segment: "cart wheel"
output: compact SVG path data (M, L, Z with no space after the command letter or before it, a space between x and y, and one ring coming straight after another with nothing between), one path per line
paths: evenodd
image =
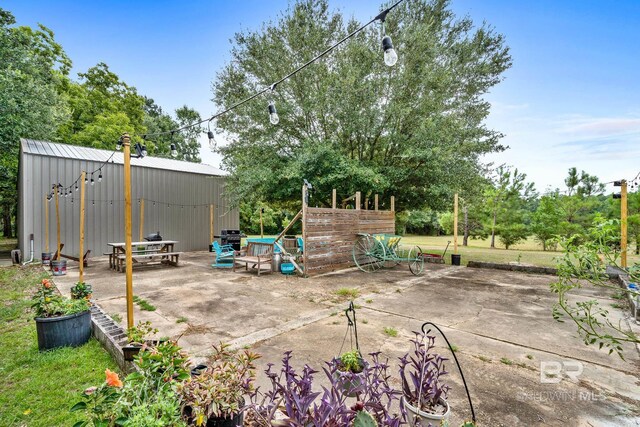
M359 236L353 247L353 259L358 268L365 272L373 272L381 268L385 257L385 251L384 246L381 242L369 235L362 235L364 236Z
M422 252L421 248L417 246L414 246L409 250L408 257L409 268L413 275L418 275L422 273L424 269L424 259L421 254Z

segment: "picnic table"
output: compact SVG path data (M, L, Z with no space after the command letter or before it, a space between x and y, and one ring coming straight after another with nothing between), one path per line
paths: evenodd
M133 264L147 264L155 262L177 266L181 252L174 252L174 246L179 241L167 240L160 241L151 241L131 242ZM109 257L110 268L121 272L125 271L126 249L126 244L121 242L119 243L107 243L112 249L112 253L108 253Z

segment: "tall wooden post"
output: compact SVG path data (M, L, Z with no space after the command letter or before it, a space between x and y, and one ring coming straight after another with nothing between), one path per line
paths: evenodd
M627 243L628 239L627 220L627 181L622 179L621 184L621 267L627 269Z
M369 199L370 198L366 197L364 203L364 210L368 210L368 205Z
M56 184L55 189L55 204L56 216L57 238L57 255L56 260L59 261L61 257L61 238L60 227L59 204L59 188Z
M337 193L336 189L333 189L332 192L332 209L336 209L337 205Z
M374 197L374 210L377 211L378 211L379 205L379 199L378 194L375 194Z
M260 208L260 232L261 238L264 238L263 225L263 214L264 208Z
M390 210L393 212L395 212L395 196L391 196L390 201Z
M211 245L213 243L214 235L214 205L212 204L210 204L210 237L209 241Z
M83 282L84 268L84 243L85 221L85 181L86 173L84 170L81 175L80 182L80 227L79 254L79 282Z
M140 217L139 236L139 241L143 241L144 233L143 235L144 225L144 199L140 199Z
M355 203L355 208L356 210L360 210L361 208L361 192L359 191L356 192Z
M131 174L130 155L131 151L129 134L125 133L122 137L124 162L124 193L125 205L124 210L125 232L126 278L126 293L127 315L127 325L129 329L134 326L133 294L132 273L132 221L131 198Z
M46 195L44 199L45 219L45 252L49 253L49 200L48 202L47 197Z
M454 222L453 229L454 235L453 239L454 243L454 254L458 254L458 193L455 193L454 198L454 216L453 220Z
M306 278L306 274L308 263L308 251L307 249L308 245L307 234L307 227L305 226L307 217L307 194L308 190L306 185L303 183L302 190L302 234L304 251L303 252L303 262L305 271L304 275Z

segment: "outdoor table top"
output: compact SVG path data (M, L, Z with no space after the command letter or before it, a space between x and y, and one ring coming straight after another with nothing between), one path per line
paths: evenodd
M174 244L178 243L178 241L168 240L163 240L161 241L148 241L136 242L132 242L131 246L139 246L160 245ZM127 244L125 243L107 243L107 245L115 247L123 247Z

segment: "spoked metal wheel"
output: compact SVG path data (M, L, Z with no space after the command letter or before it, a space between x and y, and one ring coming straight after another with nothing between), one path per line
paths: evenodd
M424 260L421 249L417 246L412 246L408 253L408 257L409 268L412 274L417 275L421 274L424 270Z
M369 235L362 235L358 237L352 251L354 261L358 268L366 272L374 272L382 267L385 256L385 251L384 246L381 242Z

